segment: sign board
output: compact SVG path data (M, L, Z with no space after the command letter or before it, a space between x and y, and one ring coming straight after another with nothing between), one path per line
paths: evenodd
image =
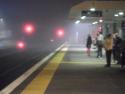
M85 10L81 12L81 16L92 17L102 17L102 11L93 11Z

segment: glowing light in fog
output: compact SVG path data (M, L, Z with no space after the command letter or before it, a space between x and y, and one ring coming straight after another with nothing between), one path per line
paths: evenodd
M74 23L77 24L81 23L80 22L80 20L78 20Z
M25 32L25 33L30 35L34 33L35 32L35 28L34 24L30 23L25 23L23 26L23 32Z
M98 22L96 21L91 24L98 24Z
M59 29L57 33L59 37L62 37L64 35L64 31L60 29L60 31Z
M59 35L62 35L64 33L61 31L59 31Z
M96 9L94 8L90 8L90 11L96 11Z
M87 16L82 16L81 19L85 19L86 17Z
M113 16L117 17L120 15L116 14Z
M25 29L30 32L32 31L32 26L31 28L30 26Z
M119 12L119 15L123 16L124 14L124 12Z
M102 23L104 21L100 19L99 22Z
M26 25L28 26L25 26L25 32L29 34L33 33L34 29L34 27L30 25Z
M17 48L18 48L22 49L25 48L25 43L21 41L17 43Z

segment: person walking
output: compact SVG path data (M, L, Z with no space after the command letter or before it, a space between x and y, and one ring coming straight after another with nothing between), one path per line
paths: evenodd
M88 56L90 56L90 51L92 43L92 39L90 34L89 33L86 44L87 52Z
M113 46L113 38L111 34L108 34L105 39L104 42L104 46L106 53L106 61L107 65L106 63L105 67L110 67L111 65L111 57Z

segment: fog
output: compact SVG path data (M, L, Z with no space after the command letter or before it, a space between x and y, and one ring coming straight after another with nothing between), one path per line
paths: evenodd
M68 42L72 43L85 44L86 42L86 41L88 34L91 34L92 38L94 38L96 34L96 26L91 24L92 23L80 23L78 24L70 24L68 28L69 34Z

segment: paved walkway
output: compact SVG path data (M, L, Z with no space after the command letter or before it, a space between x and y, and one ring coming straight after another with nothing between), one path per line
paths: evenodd
M94 58L97 56L93 53L94 54L90 57L88 57L84 52L78 51L69 51L71 52L67 52L64 59L60 65L56 73L47 90L45 94L124 94L125 92L125 72L122 72L119 65L114 64L113 63L111 68L106 68L104 67L105 63L105 59L100 59ZM75 48L77 46L73 46L68 50Z
M31 82L28 86L26 86L24 90L20 93L23 94L124 94L125 92L125 71L121 71L121 67L120 65L112 64L111 68L108 68L104 67L105 63L105 58L99 59L96 58L96 54L93 52L92 51L91 57L88 57L84 51L82 45L67 45L62 51L55 55L41 71ZM67 46L69 47L68 52L67 50ZM18 93L11 93L14 94L20 94Z

